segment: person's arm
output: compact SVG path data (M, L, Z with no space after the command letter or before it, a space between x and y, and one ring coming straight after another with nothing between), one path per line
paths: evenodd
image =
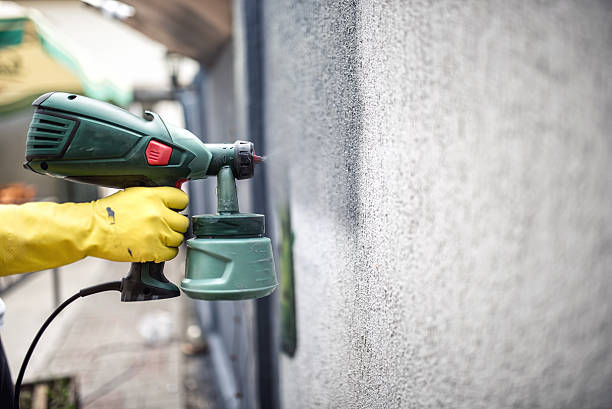
M165 261L175 257L189 223L187 218L170 209L182 210L187 206L188 198L181 190L169 187L147 188L136 187L126 189L103 199L88 203L58 203L36 202L19 205L0 205L0 276L41 270L68 264L88 256L127 262Z

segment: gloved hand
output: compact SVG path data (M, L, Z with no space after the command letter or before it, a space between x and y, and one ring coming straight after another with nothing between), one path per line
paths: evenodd
M188 205L188 196L181 190L170 187L147 188L134 186L92 203L93 207L92 227L87 239L86 254L92 256L116 261L135 262L153 261L158 262L169 260L175 257L189 224L188 218L171 209L182 210Z
M188 218L170 209L183 210L189 201L187 195L179 189L168 187L154 188L134 187L120 191L106 198L88 203L30 203L22 205L0 205L0 275L5 275L47 269L74 262L86 256L93 256L116 261L137 262L153 261L160 262L175 257L189 223Z

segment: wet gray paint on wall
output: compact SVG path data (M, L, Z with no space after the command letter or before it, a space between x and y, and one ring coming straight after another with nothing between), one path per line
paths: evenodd
M612 62L612 11L603 1L577 4L565 2L484 2L468 5L461 2L416 3L394 2L331 2L319 5L270 0L265 2L266 128L271 182L289 182L293 221L299 346L294 359L281 359L282 397L285 407L435 407L480 408L503 407L591 408L612 406L612 174L609 169L612 158L612 96L609 69ZM285 194L276 188L276 201Z

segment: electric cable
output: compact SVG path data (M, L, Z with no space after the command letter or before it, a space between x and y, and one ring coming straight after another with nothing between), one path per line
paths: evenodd
M19 399L21 386L27 365L38 342L44 332L54 318L58 316L61 311L76 299L98 293L108 291L121 291L121 281L113 281L85 288L81 290L63 302L47 319L43 324L34 338L24 358L15 384L14 395L14 409L19 409Z

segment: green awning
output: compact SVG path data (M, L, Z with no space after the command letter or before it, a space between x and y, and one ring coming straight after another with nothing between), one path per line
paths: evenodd
M121 106L127 106L132 100L132 90L108 78L93 78L78 60L78 49L68 38L62 37L42 15L34 10L25 9L13 3L1 2L0 7L0 114L5 114L29 106L34 98L43 93L51 91L61 91L84 94L90 97L111 102Z

